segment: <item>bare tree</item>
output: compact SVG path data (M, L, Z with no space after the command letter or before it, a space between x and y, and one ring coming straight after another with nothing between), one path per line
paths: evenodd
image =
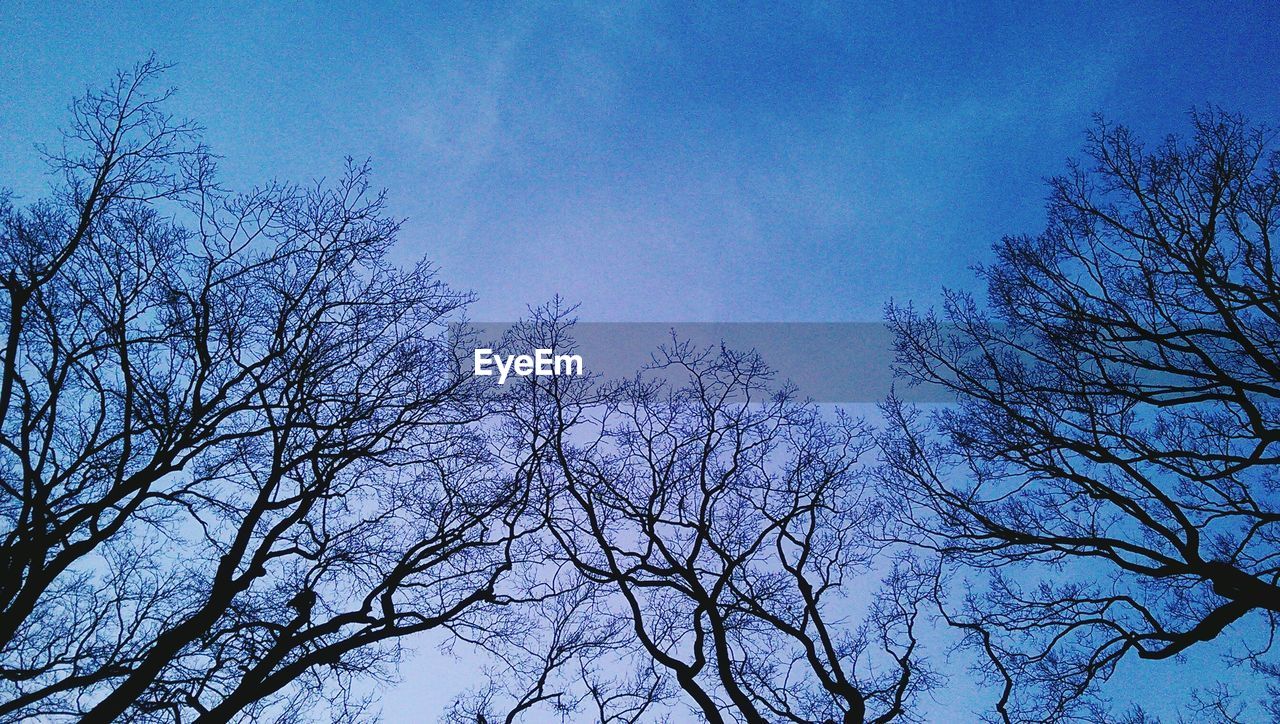
M1264 669L1280 611L1280 500L1277 496L1280 430L1280 284L1273 238L1280 209L1280 162L1272 132L1213 109L1192 115L1195 136L1146 149L1129 130L1100 121L1088 138L1088 162L1053 180L1046 230L1037 236L1007 237L995 247L997 262L978 271L988 287L988 305L949 291L942 316L890 305L900 370L911 381L942 385L955 393L958 402L929 416L891 400L884 409L897 431L886 438L886 482L899 494L910 533L942 553L956 590L973 586L965 601L950 600L948 616L990 660L986 669L1000 694L995 716L1007 720L1093 719L1101 704L1095 684L1108 678L1121 658L1167 659L1237 628L1238 656Z
M916 635L920 601L930 592L929 579L904 568L894 571L859 628L845 625L859 605L843 597L849 583L884 576L883 549L870 535L877 510L867 474L858 462L873 440L861 422L796 400L790 387L776 385L759 356L674 342L657 356L652 370L630 382L613 386L572 378L530 378L523 391L514 393L508 433L533 486L544 491L549 580L567 579L590 590L571 599L590 603L596 647L643 676L628 680L630 700L654 672L681 694L624 720L686 706L706 721L908 721L911 698L936 680L922 664ZM562 308L550 307L519 331L541 347L570 348L572 329ZM558 691L561 703L599 699L600 686Z
M8 194L0 198L0 276L5 306L0 381L0 720L169 721L287 720L328 705L334 721L360 716L362 678L388 675L402 636L443 625L495 602L495 585L519 556L520 489L497 468L473 423L486 413L483 397L465 374L445 326L469 300L437 280L429 264L401 271L384 260L400 224L385 215L383 197L368 190L368 168L352 164L337 183L305 189L276 185L233 196L213 181L214 163L192 124L176 121L162 109L168 95L148 92L163 67L149 60L75 102L64 148L48 153L59 179L50 198L19 209Z

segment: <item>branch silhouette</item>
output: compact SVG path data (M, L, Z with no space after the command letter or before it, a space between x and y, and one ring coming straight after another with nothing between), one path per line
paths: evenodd
M985 308L968 295L949 291L941 315L890 304L887 319L896 332L899 372L910 381L941 385L956 394L958 406L928 415L892 400L883 408L895 431L885 437L884 481L902 500L903 533L940 552L969 595L952 599L948 616L991 663L988 673L1005 692L997 712L999 719L1047 721L1101 716L1097 687L1125 656L1154 660L1172 658L1237 626L1260 627L1259 643L1238 657L1261 664L1280 611L1276 479L1280 433L1280 287L1272 241L1280 193L1280 163L1272 132L1217 109L1193 112L1194 136L1146 148L1129 129L1099 120L1089 137L1086 161L1051 181L1047 228L1037 236L1007 237L995 247L996 263L978 270L989 291Z

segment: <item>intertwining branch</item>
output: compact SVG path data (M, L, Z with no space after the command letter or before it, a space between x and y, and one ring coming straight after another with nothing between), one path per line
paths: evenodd
M445 325L469 300L438 281L427 264L400 271L384 259L400 228L368 185L366 168L352 164L337 182L306 188L272 185L236 196L214 183L214 162L193 124L173 120L152 87L163 67L149 60L74 103L64 147L46 153L57 175L51 196L24 207L0 197L0 285L3 289L0 364L0 718L218 722L245 716L258 720L328 710L334 720L358 716L362 702L357 677L390 675L402 635L438 627L494 602L494 586L519 554L519 490L496 472L487 446L471 424L486 412Z
M673 339L644 374L624 384L605 384L581 378L533 378L512 396L508 448L543 497L548 589L556 582L572 593L539 639L555 641L558 658L496 646L512 664L496 677L507 685L484 690L462 710L494 722L505 705L508 720L529 702L550 700L564 711L589 711L604 720L633 721L645 711L689 712L709 722L911 721L910 702L938 679L923 663L917 633L933 580L908 564L892 566L890 552L873 535L881 508L864 458L874 441L866 425L796 399L755 354L720 348L701 349ZM540 309L522 331L539 346L564 348L573 344L563 308ZM512 690L510 671L530 684ZM634 672L607 681L604 672Z
M902 499L903 533L941 551L951 572L974 587L965 601L950 601L948 614L985 656L999 695L997 717L1049 721L1096 716L1095 683L1108 677L1122 658L1166 659L1219 636L1231 625L1245 632L1238 655L1264 670L1280 608L1280 283L1273 237L1280 211L1280 162L1272 132L1218 110L1193 114L1194 136L1146 149L1128 129L1099 121L1087 145L1088 161L1052 181L1046 230L1037 236L1008 237L996 246L996 262L979 270L989 289L986 306L961 293L949 293L941 315L890 305L900 372L912 380L947 387L958 403L929 416L891 400L884 408L896 431L885 438L884 480Z

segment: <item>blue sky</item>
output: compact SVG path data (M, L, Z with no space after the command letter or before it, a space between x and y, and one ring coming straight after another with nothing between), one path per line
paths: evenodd
M556 293L582 303L581 318L602 321L875 321L888 298L934 303L942 285L974 288L968 266L987 259L989 245L1004 233L1034 232L1042 220L1043 178L1062 170L1096 111L1133 126L1147 139L1185 130L1190 107L1208 102L1280 125L1280 5L1097 3L759 5L728 11L689 3L605 5L380 4L357 7L132 4L8 3L0 6L0 183L34 199L44 184L35 141L53 141L69 97L152 52L177 64L167 80L181 90L172 108L203 122L229 185L241 187L271 179L302 180L337 173L345 155L370 159L397 215L408 218L397 255L435 259L449 283L478 292L474 319L509 319ZM419 669L389 704L393 715L446 699Z
M34 140L49 140L70 95L152 51L178 64L168 79L181 90L174 107L204 122L229 182L243 186L271 178L301 180L335 172L345 154L371 159L397 214L408 218L400 253L436 259L450 283L479 292L474 318L508 318L557 292L582 303L583 319L615 321L874 321L888 298L935 301L939 285L970 286L968 265L986 259L989 244L1003 233L1033 231L1040 222L1044 177L1061 170L1096 110L1153 136L1184 129L1190 106L1211 101L1260 119L1278 120L1277 6L984 5L922 4L911 6L818 4L782 10L766 3L748 12L649 3L623 7L384 4L343 10L306 6L82 7L52 3L7 5L0 13L0 163L7 183L33 196L40 186Z

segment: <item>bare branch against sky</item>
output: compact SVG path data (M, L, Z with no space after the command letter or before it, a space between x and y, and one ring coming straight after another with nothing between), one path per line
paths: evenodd
M1280 722L1280 276L1280 147L1277 142L1280 9L1274 6L775 4L373 4L363 7L29 4L0 12L0 722L822 722Z

